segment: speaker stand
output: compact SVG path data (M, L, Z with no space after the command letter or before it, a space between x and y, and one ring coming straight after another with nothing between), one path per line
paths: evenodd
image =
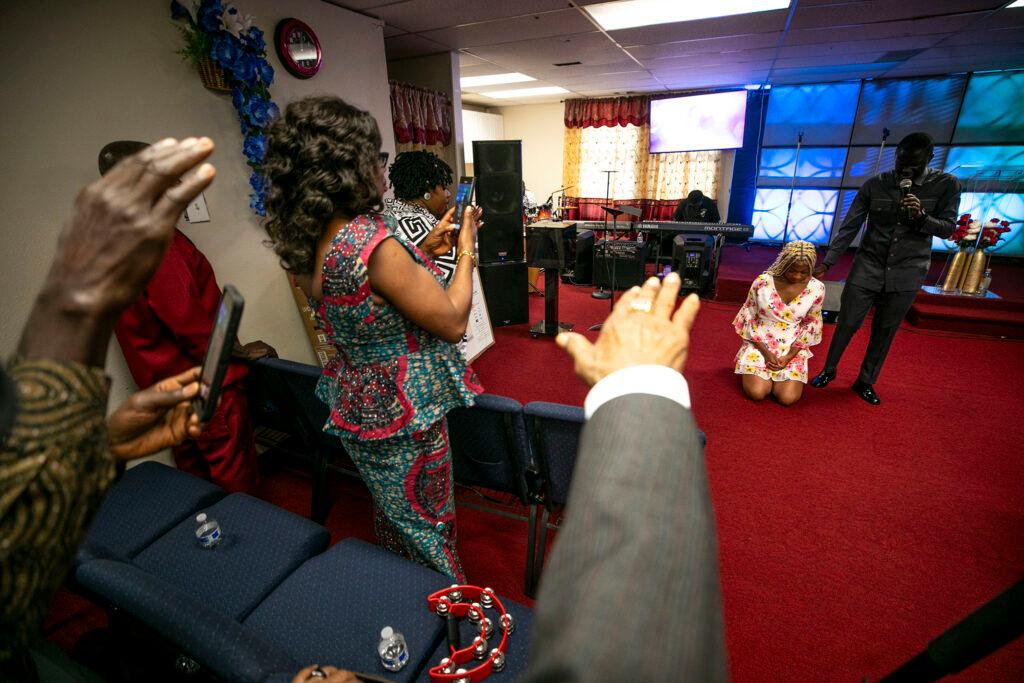
M558 286L561 278L559 269L544 269L545 318L532 326L530 332L534 339L541 335L548 336L555 336L559 333L572 330L575 324L558 321Z

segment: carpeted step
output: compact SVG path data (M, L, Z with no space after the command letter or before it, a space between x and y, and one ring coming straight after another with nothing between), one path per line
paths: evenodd
M1005 338L1024 339L1024 301L1007 299L980 299L935 295L921 293L908 313L907 320L916 327Z

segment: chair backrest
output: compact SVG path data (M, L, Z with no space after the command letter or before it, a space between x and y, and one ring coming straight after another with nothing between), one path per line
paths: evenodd
M530 452L522 405L513 399L489 394L477 395L474 406L454 409L447 414L449 441L452 454L455 481L463 485L480 486L517 495L524 504L528 503L528 492L525 473L530 465Z
M553 504L564 505L567 499L577 456L580 434L585 420L583 408L576 406L537 401L528 403L523 409L532 438L533 452L539 469L541 488L545 505L549 507Z
M255 373L265 394L283 412L291 416L295 427L300 431L299 436L311 446L320 443L337 447L337 443L335 438L322 431L329 418L330 410L316 395L316 387L323 371L317 366L276 358L264 358L255 363Z

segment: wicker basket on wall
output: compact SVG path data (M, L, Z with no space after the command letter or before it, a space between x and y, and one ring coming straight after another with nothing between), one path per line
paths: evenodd
M231 91L223 69L218 65L208 56L199 61L197 66L202 84L208 89L213 91L226 93Z

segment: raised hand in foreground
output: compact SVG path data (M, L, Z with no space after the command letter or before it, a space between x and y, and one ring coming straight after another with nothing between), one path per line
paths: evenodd
M181 374L164 380L151 387L134 394L107 418L108 441L112 455L119 460L129 460L153 454L165 448L182 443L187 438L197 438L201 432L202 426L192 409L191 402L198 392L200 368L196 367Z
M670 273L661 283L656 277L649 278L642 287L634 287L623 294L604 324L596 343L592 343L578 333L561 333L556 339L556 343L573 357L576 373L588 386L592 386L609 374L625 367L654 364L667 366L679 372L683 371L688 351L689 333L699 309L699 300L696 294L690 294L673 314L681 282L677 273Z

